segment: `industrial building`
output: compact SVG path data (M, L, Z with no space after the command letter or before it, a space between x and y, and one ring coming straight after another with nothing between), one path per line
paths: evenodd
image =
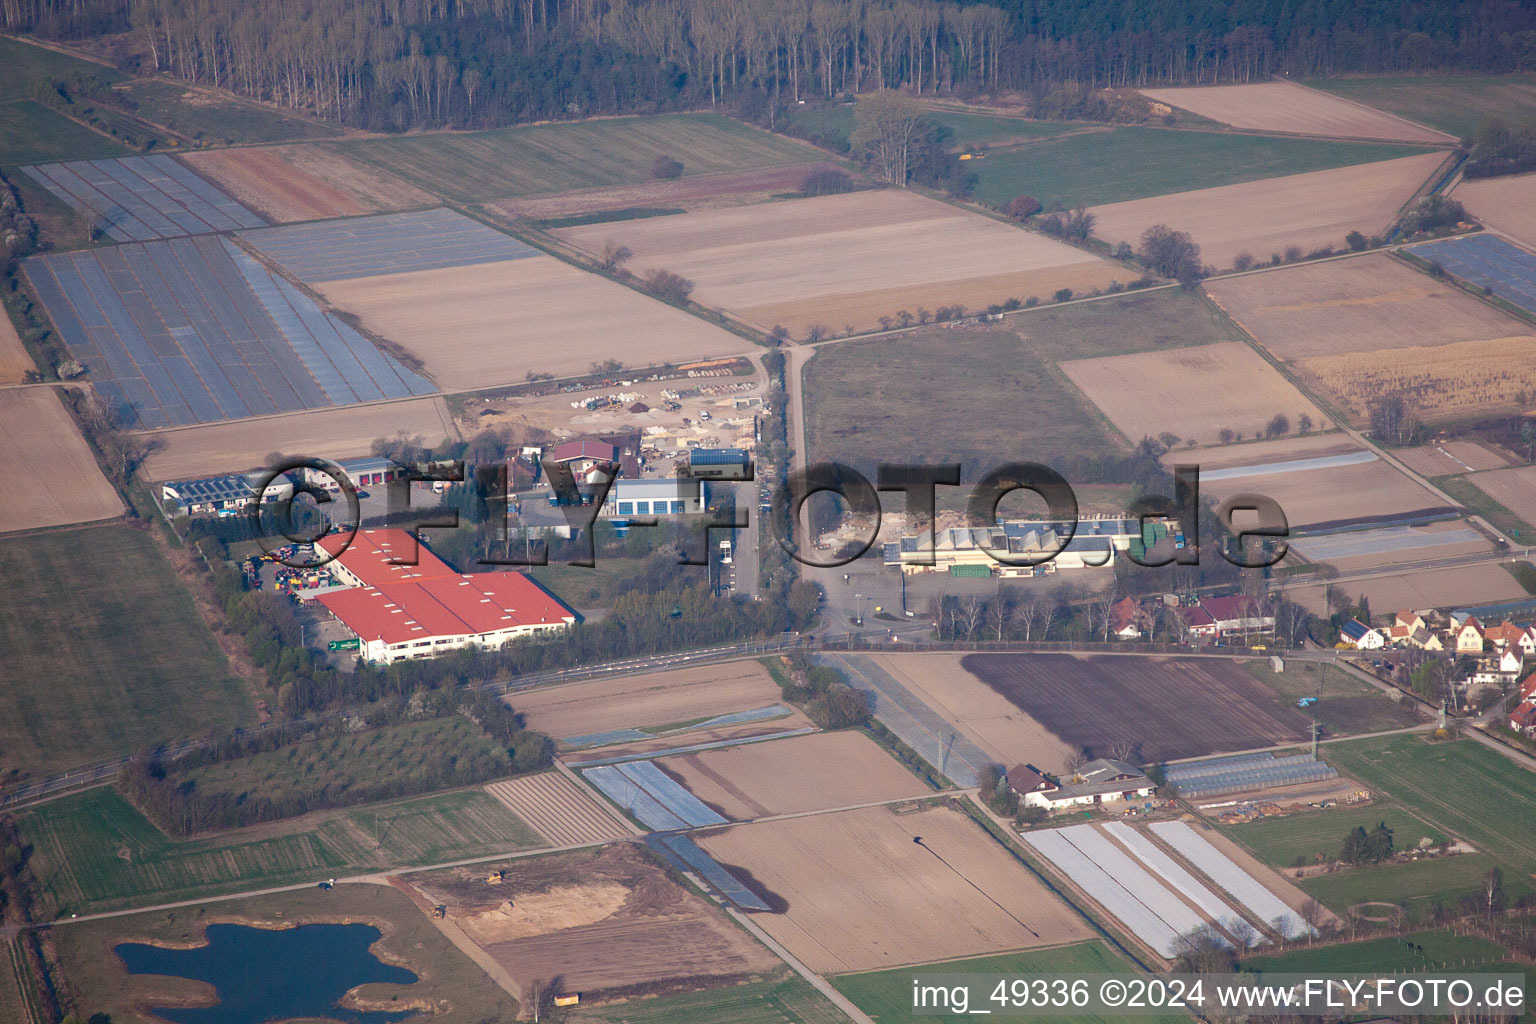
M614 481L607 495L602 511L607 518L619 518L634 516L675 516L703 513L705 506L704 485L698 479L682 478L629 479L621 477Z
M267 474L263 472L167 482L161 485L161 503L169 515L233 515L247 508L256 501L255 488ZM267 485L265 501L275 501L293 494L293 485L285 478L278 478Z
M333 558L326 566L337 585L318 595L319 602L360 640L360 654L368 661L388 664L465 648L496 649L511 641L564 630L575 623L577 614L523 573L507 572L460 574L430 552L406 529L361 529L348 542L346 534L331 534L315 544Z
M1096 568L1111 565L1117 552L1128 551L1134 542L1142 541L1143 527L1136 518L1091 518L1079 520L1075 534L1063 547L1062 539L1066 524L1058 521L1021 520L1003 521L985 528L960 527L927 531L884 544L884 564L899 567L903 573L946 572L958 576L982 575L1027 576L1069 568ZM1049 556L1048 560L1036 566L1003 564L998 558L1040 560ZM931 555L933 564L923 564Z
M695 448L689 452L688 475L697 479L712 479L742 481L753 479L753 469L750 454L742 448Z

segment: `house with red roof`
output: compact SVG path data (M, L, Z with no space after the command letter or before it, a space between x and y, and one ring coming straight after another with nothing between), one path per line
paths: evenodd
M1273 614L1267 614L1261 601L1243 595L1222 597L1207 597L1200 600L1200 607L1210 615L1219 634L1263 632L1275 628L1275 618Z
M1518 705L1511 713L1509 719L1510 728L1523 735L1530 736L1536 736L1536 703L1525 701Z
M522 572L458 573L430 552L407 529L361 529L347 542L347 534L332 534L316 542L332 559L326 566L338 586L316 598L330 614L359 638L361 655L370 662L386 663L427 657L462 648L496 649L511 641L563 630L576 623L576 613Z

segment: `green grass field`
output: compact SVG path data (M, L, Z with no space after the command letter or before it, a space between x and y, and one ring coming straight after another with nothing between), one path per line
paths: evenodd
M879 1023L914 1020L912 1009L912 979L915 972L966 974L1000 974L1021 976L1070 977L1085 974L1131 974L1133 970L1128 962L1100 941L1089 941L1061 947L970 959L916 967L838 976L830 979L835 987ZM1078 1024L1100 1024L1108 1019L1089 1014L1064 1016L1050 1016L1052 1020L1072 1021ZM1187 1016L1170 1015L1143 1019L1163 1021L1188 1021ZM973 998L971 1010L988 1009L992 1004L977 1005Z
M1415 734L1331 744L1325 758L1378 795L1425 823L1419 830L1432 838L1451 837L1467 840L1479 852L1416 862L1345 870L1301 880L1299 886L1338 913L1362 900L1385 900L1423 910L1436 901L1451 908L1461 896L1477 893L1485 874L1496 865L1503 869L1508 900L1533 892L1529 874L1536 868L1536 817L1522 811L1536 802L1536 775L1470 740L1431 744ZM1343 830L1324 824L1326 815L1346 813L1331 811L1298 819L1298 829L1306 829L1312 845L1324 842L1321 829L1334 830L1342 842ZM1279 839L1260 828L1252 845L1270 860L1308 844L1298 838L1296 847L1281 847ZM1339 819L1343 825L1357 817L1374 823L1383 813L1367 807ZM1395 837L1399 849L1407 845L1408 833ZM1283 833L1282 821L1268 827ZM1244 833L1234 830L1235 837L1249 841Z
M13 176L18 166L65 160L90 159L128 155L132 152L127 146L85 127L30 99L0 102L0 166Z
M1288 661L1282 673L1272 673L1266 661L1254 660L1244 666L1256 677L1286 698L1321 697L1316 703L1301 711L1323 725L1325 736L1349 735L1412 726L1420 721L1411 706L1396 704L1380 692L1350 673L1318 663Z
M1411 735L1335 744L1329 748L1328 760L1345 772L1396 800L1432 825L1460 837L1526 876L1536 869L1536 814L1528 813L1536 804L1536 775L1498 753L1469 740L1435 744Z
M119 90L136 104L136 114L146 120L205 143L254 143L304 140L334 137L341 132L321 123L286 116L277 111L232 97L190 92L178 83L161 79L133 79Z
M746 983L738 986L655 998L635 999L607 1006L575 1011L563 1019L571 1024L843 1024L848 1019L824 997L798 976L790 975L781 979Z
M1137 127L1124 127L1045 140L990 154L972 167L979 176L974 198L999 206L1022 194L1032 195L1048 208L1097 205L1383 160L1427 152L1422 148Z
M71 74L87 74L110 83L121 81L124 76L111 67L71 56L40 46L0 35L0 102L28 96L34 82L41 78L56 78Z
M1492 856L1478 853L1404 863L1350 869L1300 880L1295 884L1340 915L1354 904L1369 901L1386 901L1396 903L1416 912L1424 912L1437 902L1452 911L1462 896L1478 893L1488 871L1498 863ZM1511 900L1531 890L1530 885L1505 868L1505 889Z
M682 161L686 175L777 166L824 159L824 154L807 145L749 127L715 114L683 114L640 118L635 117L530 126L471 133L439 133L338 143L350 155L368 161L444 197L465 202L506 198L600 186L641 183L649 179L654 160L663 155Z
M172 568L149 534L121 524L0 539L0 643L7 683L0 687L0 770L40 774L135 751L159 742L233 728L253 720L252 705Z
M1449 133L1459 138L1471 136L1482 117L1496 116L1516 125L1536 117L1536 75L1518 74L1501 76L1457 75L1439 75L1313 80L1303 84L1395 114Z
M541 846L536 836L502 804L477 789L331 812L278 825L262 826L190 840L175 840L159 830L113 788L101 788L34 807L18 814L23 836L34 848L31 868L53 913L57 915L114 910L306 882L389 867L410 866Z
M979 330L933 330L824 345L805 370L808 446L814 458L852 459L859 466L900 453L904 457L966 462L968 471L1022 457L1042 462L1114 451L1114 435L1055 366L1055 361L1234 340L1231 327L1198 297L1171 289L1082 304L1044 308L1008 317L1001 325Z
M493 743L475 724L463 717L451 716L344 734L318 736L272 750L176 774L194 784L200 794L211 795L226 794L239 799L254 793L276 802L302 797L310 806L339 806L348 802L348 792L356 786L399 786L396 792L409 791L413 777L428 761L452 756L460 767L475 769L477 777L511 774L512 764L506 750Z
M1351 943L1297 948L1278 954L1244 959L1241 966L1246 969L1277 973L1302 973L1316 971L1335 973L1362 973L1411 969L1431 970L1461 966L1462 962L1495 963L1504 961L1509 952L1498 944L1476 936L1460 936L1444 931L1424 931ZM1424 947L1422 953L1408 948L1409 943Z
M186 947L202 941L208 923L235 922L268 927L289 927L313 923L367 923L384 933L376 948L384 961L401 965L419 976L413 985L368 984L358 990L375 1008L388 1007L393 999L418 1000L434 1008L430 1013L410 1017L438 1024L479 1024L517 1020L518 1004L445 936L407 895L387 885L355 884L324 891L314 888L186 908L71 924L57 929L52 936L72 996L85 1014L106 1013L116 1022L143 1021L145 1006L178 1002L176 996L208 991L206 985L160 976L128 974L113 949L123 942L154 942Z
M1346 835L1357 827L1373 828L1383 821L1394 833L1394 849L1404 850L1416 847L1423 838L1437 844L1447 837L1396 804L1373 804L1361 807L1340 807L1263 819L1225 827L1224 831L1268 863L1281 869L1293 867L1299 857L1313 864L1319 855L1330 860L1337 855Z
M929 110L926 116L938 124L952 131L950 145L955 148L1006 144L1046 137L1081 128L1081 125L1065 122L1038 121L999 115L946 110ZM799 129L829 143L847 145L854 126L854 108L845 104L791 112L788 120Z

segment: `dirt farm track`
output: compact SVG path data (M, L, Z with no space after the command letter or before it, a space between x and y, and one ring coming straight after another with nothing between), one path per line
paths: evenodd
M962 665L1069 745L1087 747L1094 756L1107 756L1118 744L1140 744L1139 761L1150 762L1257 748L1306 739L1311 720L1283 701L1239 664L1222 659L1182 658L1129 659L1113 656L975 654L964 657Z

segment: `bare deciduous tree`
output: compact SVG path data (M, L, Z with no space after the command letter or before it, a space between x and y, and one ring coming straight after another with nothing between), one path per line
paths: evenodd
M855 127L849 140L854 149L868 154L877 174L888 183L905 187L910 177L912 154L917 144L937 129L934 123L925 116L924 108L907 94L894 90L883 90L864 96L855 107Z

